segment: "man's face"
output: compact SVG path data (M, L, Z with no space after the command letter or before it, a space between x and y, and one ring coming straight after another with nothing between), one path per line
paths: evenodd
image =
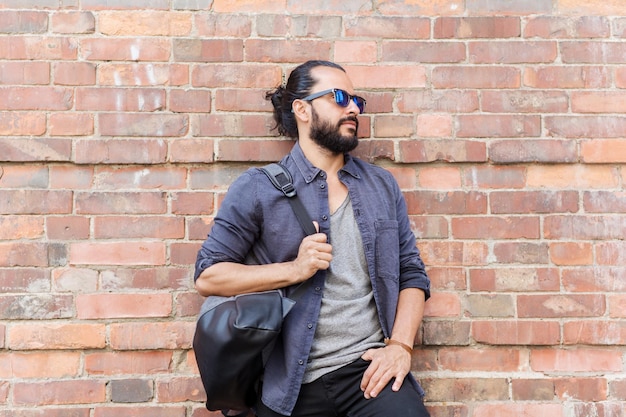
M358 143L357 133L358 129L358 120L356 115L349 115L341 119L336 123L333 124L329 119L322 120L316 110L312 107L312 118L310 134L311 139L317 144L335 154L342 154L347 153L353 150L357 147ZM342 133L342 127L349 122L354 124L354 129L348 130L348 133Z

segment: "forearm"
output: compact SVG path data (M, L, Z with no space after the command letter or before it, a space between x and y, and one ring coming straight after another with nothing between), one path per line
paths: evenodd
M413 347L415 338L421 324L423 317L425 301L425 295L424 291L418 288L406 288L399 293L399 298L394 325L391 334L390 338L407 345Z
M250 265L227 262L221 262L211 266L202 272L195 283L196 290L203 296L215 295L224 296L231 296L239 294L269 290L281 288L294 284L302 280L293 261L289 262L260 265Z

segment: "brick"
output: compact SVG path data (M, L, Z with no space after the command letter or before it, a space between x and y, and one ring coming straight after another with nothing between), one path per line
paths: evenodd
M614 398L623 400L626 399L626 379L620 379L610 382L609 383L609 389L611 394L610 396Z
M267 161L269 162L278 160L290 151L293 146L292 142L283 140L257 141L235 140L223 140L218 142L218 148L216 160L221 161L236 161L240 162L259 161Z
M569 105L569 97L565 92L559 91L509 91L505 90L503 91L484 91L482 94L481 107L483 111L494 113L564 113L568 111Z
M409 2L398 0L391 1L386 1L377 5L377 10L386 15L408 15L434 16L438 17L444 15L457 15L459 10L463 10L464 6L463 2L457 0L453 0L441 2L434 2L427 0L417 0Z
M54 83L57 85L94 85L96 82L96 65L90 62L55 62L52 68L52 71L54 75Z
M375 89L384 88L422 88L426 86L426 72L425 67L413 64L397 65L391 65L382 64L374 66L344 66L356 89L366 89L371 88Z
M215 191L220 190L225 191L236 178L246 171L247 167L228 166L217 168L213 163L203 168L194 168L190 169L189 176L190 180L189 182L191 190L200 190L204 191L211 190Z
M409 137L413 135L415 127L414 117L410 116L385 115L375 117L374 130L374 135L377 137Z
M626 52L626 46L619 42L583 41L564 41L560 43L560 55L563 63L570 64L622 64L626 62L624 56Z
M49 120L50 136L88 136L94 134L94 118L92 114L86 113L56 113L50 115Z
M393 39L408 39L412 40L419 39L428 39L430 36L430 19L421 17L358 16L347 20L345 24L345 36L349 37L364 38Z
M435 289L448 290L463 290L467 288L465 270L461 268L454 268L430 266L428 269L428 274L431 281L431 287Z
M44 235L44 222L42 217L31 217L5 215L0 218L0 240L36 239Z
M606 88L611 86L611 73L606 67L598 66L539 66L537 67L524 68L523 85L534 88L546 89L550 88L559 89L592 88Z
M615 402L605 402L593 403L579 402L573 404L572 411L576 415L587 416L592 415L596 415L600 417L623 417L625 413L622 400Z
M456 139L452 140L438 139L430 140L405 140L399 142L400 154L400 161L405 163L426 162L440 161L453 162L485 162L487 159L487 152L485 143L476 141Z
M282 82L282 73L280 67L272 65L268 65L254 64L242 66L233 64L207 64L194 66L191 77L191 82L194 87L223 88L266 88L278 85Z
M153 384L151 380L132 379L130 380L114 380L110 382L111 397L111 401L115 403L138 403L150 401L153 397L154 393Z
M191 112L202 113L207 113L211 111L211 95L210 91L198 90L200 91L190 90L171 90L169 97L169 106L170 111L175 112L187 113Z
M69 262L73 265L85 265L89 264L96 265L164 265L166 260L166 251L165 244L160 242L132 241L124 242L84 242L70 243L69 250Z
M14 379L60 378L73 377L78 377L80 370L80 366L81 355L77 352L64 352L26 353L17 352L0 355L0 363L4 363L0 371L1 378Z
M467 59L465 46L461 43L455 42L431 42L427 41L417 42L405 42L387 41L382 44L381 62L418 62L423 64L428 63L456 63L463 62Z
M556 321L497 321L476 321L472 322L472 337L476 342L491 345L530 345L534 346L543 345L558 345L560 341L560 324Z
M200 39L175 39L173 45L174 59L179 62L240 62L244 60L244 41L239 39L210 39L206 40ZM253 61L258 61L254 58Z
M215 0L213 4L214 11L221 13L244 13L253 11L256 12L272 13L285 12L285 4L281 1L277 2L269 0L261 0L253 2L249 2L245 1L241 2L233 2L226 0Z
M355 62L356 61L367 63L374 63L377 59L377 46L375 42L371 41L335 41L333 61L339 63Z
M45 33L48 28L48 14L44 12L34 11L14 11L6 10L0 12L0 33L9 34L34 33Z
M510 264L539 264L543 265L548 263L549 257L549 246L543 243L523 242L514 242L494 243L493 252L496 262Z
M407 203L409 214L481 214L486 213L487 205L487 197L484 193L472 191L468 192L456 191L442 192L420 191L405 192L405 199Z
M417 116L417 130L416 132L419 137L448 138L453 137L453 118L449 115L421 114Z
M0 242L0 267L14 267L18 266L31 267L48 267L48 245L44 243L23 241L9 241L7 242Z
M461 313L461 301L457 293L443 293L439 292L431 295L433 302L425 304L424 317L459 317Z
M25 295L4 295L0 296L0 318L4 320L26 320L31 319L38 320L64 318L69 318L73 316L73 298L68 295L38 294L29 294Z
M103 113L98 115L98 123L100 127L100 133L104 136L139 136L172 137L183 136L188 132L189 126L188 115L168 114L149 114L127 113Z
M119 39L108 37L110 38L85 38L81 39L81 57L90 61L148 61L165 62L169 60L171 51L171 44L169 39L165 38L123 38Z
M511 67L485 67L441 66L433 69L432 76L432 83L434 88L443 88L452 89L456 88L489 89L499 89L516 88L520 87L521 79L521 75L519 69Z
M144 289L149 290L188 290L193 288L192 270L191 272L188 267L174 267L140 268L133 267L129 268L118 268L111 270L102 271L101 284L102 289L111 291ZM204 233L203 239L206 238L207 233Z
M177 139L171 142L169 147L170 151L169 160L172 162L193 162L210 163L214 161L214 141L210 139L198 138L193 139Z
M0 85L47 85L50 81L50 64L46 62L8 62L0 62Z
M427 392L427 401L456 402L502 401L508 399L508 383L506 379L502 378L462 378L429 378L420 380Z
M14 324L7 338L7 344L10 349L15 350L66 350L89 349L101 349L105 347L106 343L106 333L105 324L78 324L43 322L32 324Z
M534 188L577 189L595 189L606 188L610 189L618 186L619 179L611 167L582 165L571 166L561 165L547 166L529 165L527 172L527 187Z
M492 214L514 214L537 213L575 213L579 211L579 194L575 191L525 191L497 191L490 193L490 209Z
M136 0L131 3L123 0L108 0L104 1L100 0L83 0L82 7L89 10L108 10L145 9L147 8L152 9L159 9L164 10L168 9L169 1L165 0Z
M457 189L461 187L461 172L459 168L453 167L438 167L436 168L424 168L420 169L418 174L420 187L423 189L437 189L442 190ZM413 189L417 187L409 187Z
M467 317L513 317L515 314L513 298L509 295L501 294L492 295L474 294L470 294L467 298L464 312Z
M106 167L100 168L94 178L98 189L108 190L129 189L154 189L158 190L181 189L185 188L185 184L187 175L186 169L174 166L164 167L151 167L127 166L112 168Z
M604 315L606 311L606 303L604 295L580 295L576 294L560 295L519 295L517 298L517 310L519 318L532 318L539 317L543 318L578 317L598 317Z
M434 39L460 39L483 38L515 38L521 36L521 20L516 17L442 17L436 19L434 25Z
M47 405L62 405L92 403L104 402L106 395L106 381L94 380L66 380L62 381L54 381L23 383L15 383L13 389L13 395L14 403L18 405L36 406Z
M538 239L540 236L540 219L537 217L473 217L469 218L452 218L451 225L452 236L456 239Z
M121 63L102 63L98 65L98 70L97 77L99 85L118 86L179 86L189 83L189 69L187 64L173 64L147 63Z
M92 139L82 140L77 140L75 146L75 162L82 164L156 164L165 162L167 157L167 143L160 140L156 140L152 139L108 139L96 140Z
M199 248L199 245L196 243L190 243L182 242L180 243L172 243L170 246L170 260L171 264L178 265L187 265L194 264L196 259Z
M208 115L199 115L197 132L193 132L195 136L219 137L232 137L267 136L273 127L273 119L268 115L227 114L212 114ZM291 144L291 141L283 141L280 142ZM243 143L254 144L251 140Z
M14 87L8 88L4 87L0 87L0 110L69 110L73 104L73 93L70 89L57 87L48 87L39 86L35 87Z
M601 265L611 265L620 266L626 264L625 260L626 254L622 252L625 248L626 244L620 241L614 242L606 242L600 243L596 245L596 262ZM622 223L624 223L622 218Z
M513 396L513 400L518 401L553 401L555 398L555 388L554 380L550 379L513 379L511 383Z
M619 266L614 267L593 265L595 266L588 268L581 267L572 269L563 269L563 288L569 292L604 292L609 293L622 292L626 292L626 283L622 279L624 273L626 273L626 268Z
M218 89L215 93L215 104L214 106L216 110L225 111L250 112L268 112L273 111L273 107L269 101L265 99L266 90L260 89L237 89L230 88L226 89Z
M50 189L71 189L73 190L90 188L93 180L93 167L75 165L54 165L49 168L50 182Z
M171 207L172 214L183 215L197 215L212 214L214 211L214 201L215 197L214 193L206 192L182 192L180 193L173 193L171 197L172 205L172 209Z
M523 167L481 166L476 166L463 170L463 185L474 188L485 189L492 188L497 189L501 188L516 189L523 188L525 184L525 170Z
M558 54L556 42L532 41L527 41L522 43L518 42L470 42L468 46L468 54L471 63L478 64L515 64L522 63L526 64L539 63L549 63L554 62Z
M76 192L76 214L82 214L164 214L167 209L166 195L161 192L100 192L96 193L88 192Z
M525 115L459 115L457 118L458 129L457 130L457 137L487 137L491 138L506 137L537 137L541 135L541 119L539 116Z
M3 51L3 58L13 60L75 60L77 57L78 45L76 40L71 38L48 36L14 35L0 38L0 51Z
M573 163L578 162L578 144L571 140L531 139L523 140L500 140L490 141L489 146L489 159L495 163L530 163L534 162L543 163Z
M423 323L424 335L424 344L432 346L467 346L470 342L470 322L446 321L436 320L438 321L426 321ZM432 398L432 394L430 392L428 397Z
M79 294L76 298L76 314L78 319L95 319L128 318L165 317L169 316L172 311L172 302L171 295L167 294Z
M164 351L131 351L125 352L114 351L110 352L93 352L85 354L85 371L90 375L138 375L165 373L170 372L170 367L172 363L172 352Z
M202 386L202 383L200 379L196 377L175 377L163 380L158 380L156 386L157 395L160 402L174 402L197 401L202 401L206 399L206 395Z
M512 14L532 15L535 14L546 14L553 11L552 5L550 2L543 0L532 0L519 3L505 0L468 0L466 4L466 10L472 14L494 13L507 15Z
M97 239L137 238L158 239L181 239L185 237L184 224L184 219L176 217L142 216L138 217L128 216L101 216L93 220L94 230L93 236Z
M579 242L564 242L562 243L556 243L550 244L550 257L552 262L557 265L589 265L593 263L593 250L590 244Z
M406 91L398 93L397 105L400 112L404 113L427 112L471 113L479 109L478 93L474 91L452 90L423 90L421 91Z
M575 349L536 349L531 351L530 356L530 363L531 369L538 372L621 372L622 368L621 351L614 349L600 349L580 347Z
M46 167L28 166L30 165L13 166L9 165L3 170L2 183L4 188L35 188L39 189L46 188L48 183L49 177L48 168Z
M356 150L351 153L352 155L368 162L373 163L379 159L395 160L394 144L392 140L367 140L359 139L359 144ZM407 181L407 179L403 179L403 183ZM408 181L413 180L409 178Z
M601 16L539 16L535 17L531 17L526 23L524 30L524 37L529 38L536 37L550 39L565 39L588 38L605 38L609 37L611 32L610 23L607 17Z
M280 40L252 39L245 40L245 60L253 62L303 62L312 59L330 59L331 42L324 40L301 40L296 38L291 41Z
M192 14L187 12L166 11L152 10L131 10L129 11L105 11L98 13L98 28L99 32L105 35L118 36L168 36L175 37L190 36L192 28Z
M474 409L474 415L497 417L522 416L537 416L541 415L546 416L550 415L554 416L563 415L564 405L560 404L544 403L545 404L525 403L519 404L515 403L493 404L486 403L482 404L478 404Z
M600 321L594 320L588 321L573 321L564 323L563 332L563 343L571 345L602 345L613 346L626 345L626 321L608 321L604 320Z
M51 287L49 274L45 270L33 268L12 268L8 269L0 269L0 293L30 293L49 292ZM0 335L3 335L3 331L0 329Z
M124 414L125 413L132 413L132 417L152 417L156 416L161 417L187 417L187 408L183 406L170 406L166 407L162 406L146 406L142 404L139 404L134 407L130 407L126 405L118 407L112 406L96 408L95 410L94 417L116 417ZM205 407L201 412L207 412L206 417L219 417L218 412L208 412Z
M99 274L97 270L82 268L68 268L64 269L57 269L53 272L52 281L53 287L55 291L64 292L74 292L78 293L87 292L94 292L98 289L99 283Z
M4 136L40 136L44 134L46 130L46 123L45 114L33 112L20 112L16 111L4 112L0 111L0 134ZM38 140L24 140L19 142L19 144L14 144L15 140L7 144L5 138L1 143L3 148L7 149L7 152L2 152L2 155L5 155L10 152L26 159L30 153L27 151L22 151L20 145L30 144L33 145L39 144L40 147L44 147L49 142ZM48 150L48 154L54 154L54 153ZM3 160L6 156L1 157ZM51 142L48 146L52 145Z
M565 239L588 240L620 239L625 231L626 226L623 217L609 216L580 216L576 215L568 216L562 216L556 215L547 217L544 221L544 236L549 239Z
M85 111L149 112L162 111L166 106L166 94L164 89L148 88L136 88L132 89L118 88L92 87L94 88L78 88L76 95L76 110Z
M212 226L213 219L212 217L204 218L196 218L198 217L188 219L187 224L188 236L190 240L205 240Z
M617 91L585 91L581 92L572 92L571 96L572 108L572 112L581 113L622 113L626 111L626 106L624 103L624 93Z
M205 298L201 296L195 291L192 290L192 292L182 293L178 294L175 298L176 311L175 312L177 317L197 317Z
M581 161L585 163L622 163L626 161L626 140L619 138L621 139L603 139L583 140L580 144L580 151Z
M439 350L439 359L442 370L446 370L460 372L479 371L502 372L514 372L519 370L523 364L524 357L519 350L506 348L476 348L472 349L460 348L447 348ZM482 415L494 415L492 414L479 414Z
M149 322L143 323L135 322L129 323L118 323L109 325L110 333L110 346L115 350L137 350L168 349L190 349L195 329L195 322Z
M199 36L204 37L232 37L245 39L251 36L252 31L253 17L244 15L219 14L202 10L194 14L194 18L195 26ZM258 15L257 20L257 31L263 33L263 24L260 22L264 19L268 20L269 16L265 15ZM273 27L274 20L271 21ZM205 9L208 10L210 6Z
M468 266L484 265L488 263L487 259L488 255L488 248L485 243L446 242L439 242L421 241L420 248L423 261L428 265L453 266L463 265Z
M619 213L626 212L626 192L612 191L589 191L583 193L583 206L586 213Z
M66 34L90 34L95 32L95 17L92 12L82 11L61 11L51 14L50 28L53 33Z

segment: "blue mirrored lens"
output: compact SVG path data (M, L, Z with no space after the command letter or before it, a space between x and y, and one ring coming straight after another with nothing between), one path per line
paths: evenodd
M334 93L336 103L343 107L347 107L351 98L359 109L360 113L363 113L365 104L363 99L360 97L352 96L343 90L337 89Z

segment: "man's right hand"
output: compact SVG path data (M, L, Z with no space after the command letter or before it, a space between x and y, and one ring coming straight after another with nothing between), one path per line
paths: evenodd
M302 279L298 281L303 281L313 276L319 270L325 270L329 268L332 257L332 246L327 241L327 235L323 233L318 233L305 237L300 244L297 257L294 261L298 276ZM319 231L319 224L314 222L317 231Z

